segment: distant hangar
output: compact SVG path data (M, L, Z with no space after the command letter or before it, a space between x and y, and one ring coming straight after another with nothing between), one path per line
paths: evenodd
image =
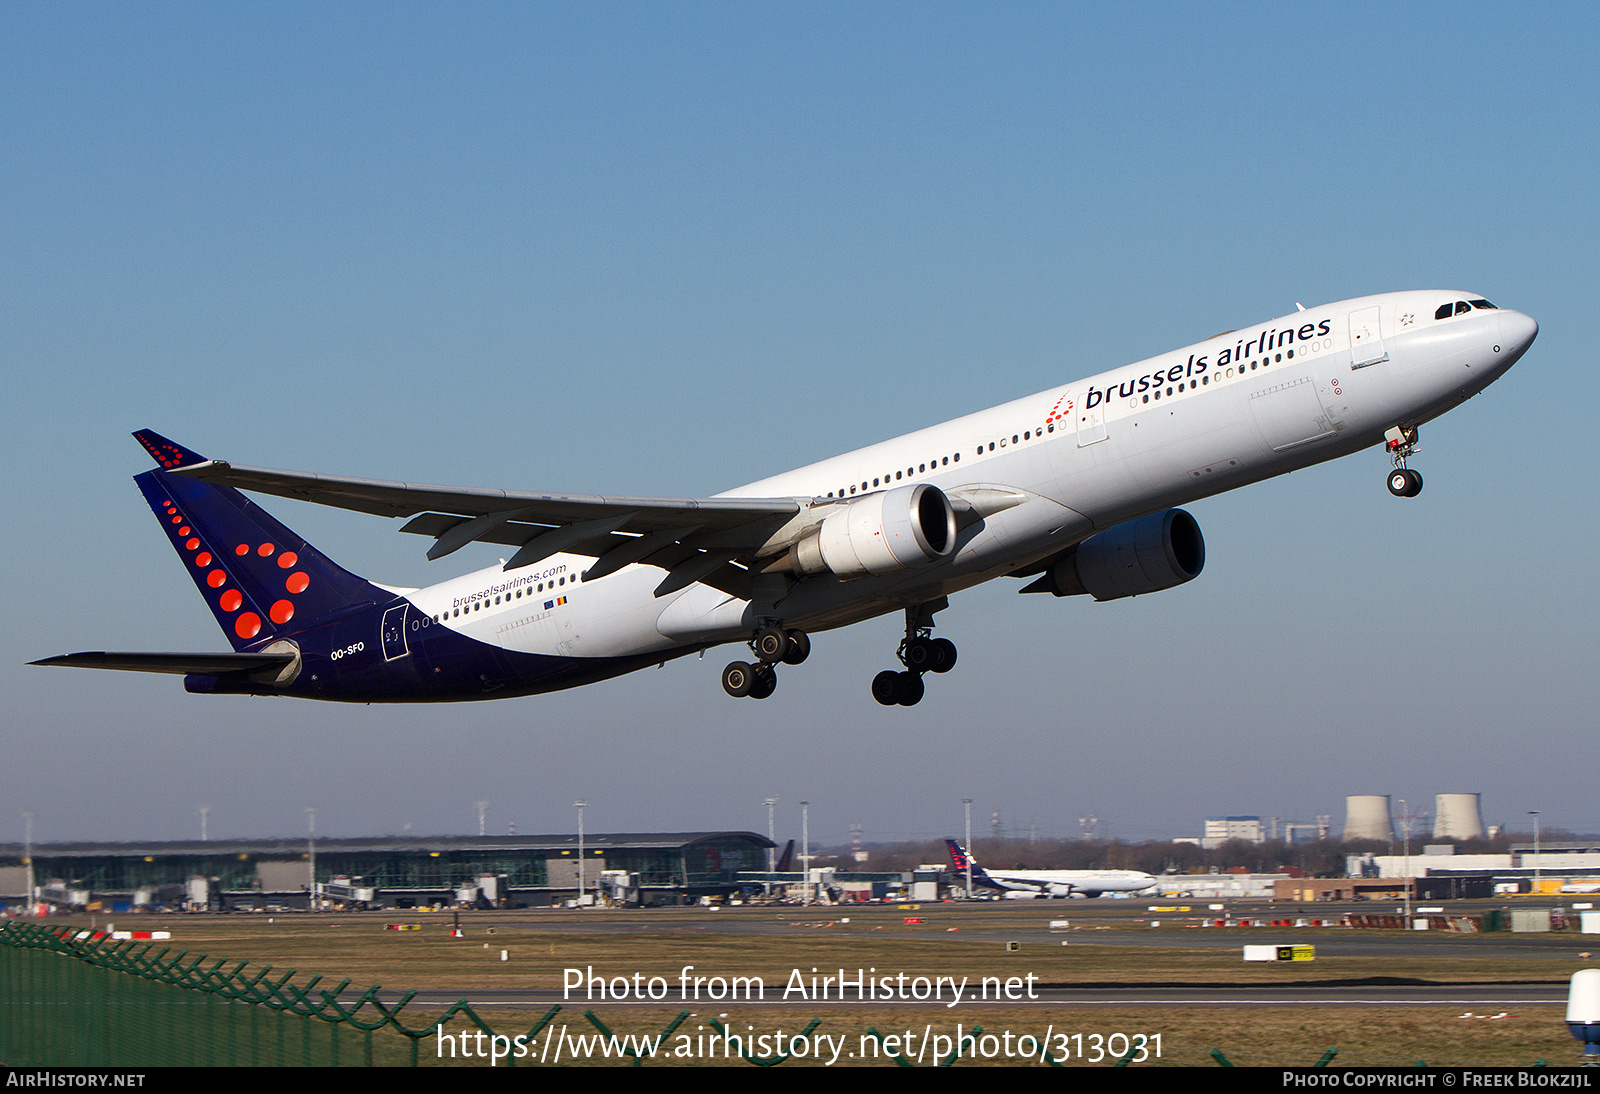
M326 899L367 896L377 906L402 907L457 903L468 892L472 901L502 906L545 906L577 898L580 854L577 834L520 836L377 837L349 839L290 839L36 844L33 849L34 882L46 902L84 906L97 902L110 911L146 906L203 906L221 909L307 908L312 867ZM585 894L607 885L607 895L635 904L672 904L740 890L739 872L767 870L771 840L749 831L585 834L581 855ZM26 899L24 847L0 844L0 903L20 903Z

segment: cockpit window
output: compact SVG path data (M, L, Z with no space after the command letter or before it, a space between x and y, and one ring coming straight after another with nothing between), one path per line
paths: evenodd
M1458 301L1444 304L1436 310L1435 319L1440 320L1449 318L1453 315L1460 315L1469 313L1472 309L1487 310L1498 310L1494 304L1482 298L1469 301Z

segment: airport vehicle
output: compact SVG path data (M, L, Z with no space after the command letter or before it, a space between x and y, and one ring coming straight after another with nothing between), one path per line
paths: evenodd
M1095 897L1107 892L1138 893L1157 885L1157 877L1144 872L1124 870L985 870L955 839L945 839L956 874L963 879L970 866L973 885L1004 891L1029 893L1057 897Z
M1538 333L1534 319L1466 292L1412 290L1310 308L705 498L600 497L419 485L257 468L207 458L147 430L135 434L160 466L134 478L234 649L226 653L76 653L37 663L183 674L189 692L262 694L361 702L459 701L525 695L584 685L725 643L748 642L753 659L728 663L721 678L728 695L762 699L774 694L777 667L805 661L813 634L898 610L906 614L898 668L877 673L870 691L884 705L914 706L924 695L924 675L952 669L957 647L931 631L950 594L1002 576L1033 579L1019 591L1110 600L1173 588L1200 575L1206 554L1198 522L1178 505L1381 444L1391 459L1389 491L1415 497L1423 483L1411 460L1420 426L1484 389L1522 356ZM479 540L513 549L500 564L416 590L377 585L342 569L239 492L243 489L409 520L400 531L431 537L430 560Z

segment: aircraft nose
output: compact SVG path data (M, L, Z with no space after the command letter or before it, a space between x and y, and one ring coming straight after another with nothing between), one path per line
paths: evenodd
M1511 354L1513 360L1522 355L1534 340L1538 332L1538 323L1531 317L1518 311L1502 310L1500 314L1500 326L1502 345L1502 351Z

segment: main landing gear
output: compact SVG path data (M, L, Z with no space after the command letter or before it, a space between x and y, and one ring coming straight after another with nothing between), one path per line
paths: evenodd
M1413 454L1417 445L1418 433L1415 427L1393 427L1385 433L1386 447L1392 456L1394 466L1387 479L1389 492L1398 497L1415 497L1421 492L1423 485L1422 475L1406 466L1408 457Z
M906 609L906 634L896 654L905 667L903 672L887 670L874 677L871 688L874 699L884 706L914 706L924 697L925 688L922 677L925 672L945 673L955 666L957 658L956 646L947 639L931 638L934 613L948 606L948 599L942 599Z
M778 622L768 622L757 631L749 643L757 659L755 664L737 660L728 664L722 672L722 685L729 696L765 699L773 694L777 684L775 664L799 665L809 656L810 638L802 631L794 629L785 630Z

